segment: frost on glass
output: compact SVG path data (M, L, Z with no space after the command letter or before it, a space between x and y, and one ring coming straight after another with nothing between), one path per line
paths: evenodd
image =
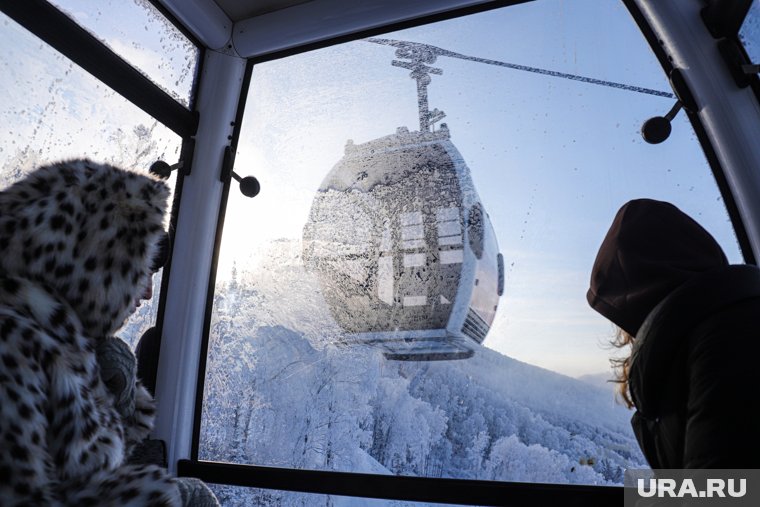
M0 87L3 97L0 108L0 188L4 188L40 165L72 158L85 158L144 171L156 160L177 161L182 139L0 13ZM119 335L134 346L141 333L154 322L158 297L145 304L144 302ZM160 274L154 277L154 294L160 284ZM175 185L172 178L168 184Z
M184 36L181 31L162 15L149 0L52 0L50 2L91 33L112 50L180 102L186 106L190 105L200 54L198 48Z
M357 41L255 66L236 159L236 172L256 175L263 190L253 201L231 189L221 247L209 342L200 445L201 459L298 468L489 480L610 485L621 484L624 469L647 467L630 428L631 412L614 401L610 367L612 325L589 308L585 298L594 257L617 209L629 199L646 197L674 202L715 234L733 262L742 262L735 236L711 172L685 115L675 119L670 139L656 147L643 142L641 123L673 106L667 79L623 4L600 2L533 2L386 35L383 39L418 43L391 45ZM464 346L474 353L441 358L440 345ZM512 65L500 66L448 56L447 51ZM420 62L414 63L409 48L423 49ZM550 73L526 72L527 67L554 71Z
M745 48L752 63L757 64L760 60L760 2L753 0L747 16L744 21L739 33L739 37Z

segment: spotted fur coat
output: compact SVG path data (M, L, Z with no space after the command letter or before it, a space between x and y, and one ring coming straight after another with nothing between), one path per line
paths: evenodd
M153 402L145 389L139 386L133 416L121 416L99 374L95 351L99 338L112 335L131 313L149 277L149 267L162 229L169 190L164 183L152 177L82 160L42 167L0 193L0 506L33 505L109 506L180 505L179 491L166 472L157 467L123 465L130 446L145 437L152 427Z

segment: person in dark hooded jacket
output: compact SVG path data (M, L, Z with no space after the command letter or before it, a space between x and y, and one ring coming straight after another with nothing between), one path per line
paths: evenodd
M755 372L760 346L760 268L747 265L730 265L720 246L706 230L672 204L648 199L627 202L618 212L601 246L593 267L587 299L592 308L621 328L622 344L632 344L631 356L622 361L621 383L623 396L637 409L631 422L639 444L651 467L657 469L710 468L760 468L760 441L757 436L760 425L760 393Z

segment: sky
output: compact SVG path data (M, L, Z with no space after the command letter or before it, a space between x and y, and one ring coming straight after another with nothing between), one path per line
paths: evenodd
M613 326L588 308L585 299L590 270L597 249L616 210L630 198L647 197L671 201L690 214L716 236L732 262L742 262L724 206L695 135L683 112L674 120L672 137L659 146L644 144L638 131L645 119L667 113L674 100L443 57L432 65L444 71L429 86L430 107L444 110L452 141L467 163L480 198L491 219L506 266L506 286L495 321L483 345L523 361L573 376L607 372ZM254 273L274 240L299 242L317 187L342 155L347 139L362 143L392 133L400 126L417 127L416 89L406 70L391 66L393 48L357 41L255 66L241 133L236 173L257 176L263 192L252 201L232 190L221 255L219 280L228 280L232 266ZM0 16L0 89L5 99L0 106L0 169L15 162L26 147L43 159L84 155L144 165L157 158L176 159L179 141L176 136L8 20ZM542 0L384 35L389 38L429 44L463 54L553 70L670 92L663 71L622 3L605 0ZM147 1L98 3L92 0L58 0L54 1L181 101L190 93L197 55L149 9ZM747 45L757 48L757 29L744 32Z

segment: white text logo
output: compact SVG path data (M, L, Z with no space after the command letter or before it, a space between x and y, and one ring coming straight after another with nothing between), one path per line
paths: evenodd
M728 496L736 498L745 496L746 492L746 479L706 479L706 490L698 490L692 479L687 478L683 480L679 487L678 480L664 478L662 479L638 479L637 484L638 494L642 497L652 497L657 496L661 498L665 497L678 498L707 498L724 497Z

